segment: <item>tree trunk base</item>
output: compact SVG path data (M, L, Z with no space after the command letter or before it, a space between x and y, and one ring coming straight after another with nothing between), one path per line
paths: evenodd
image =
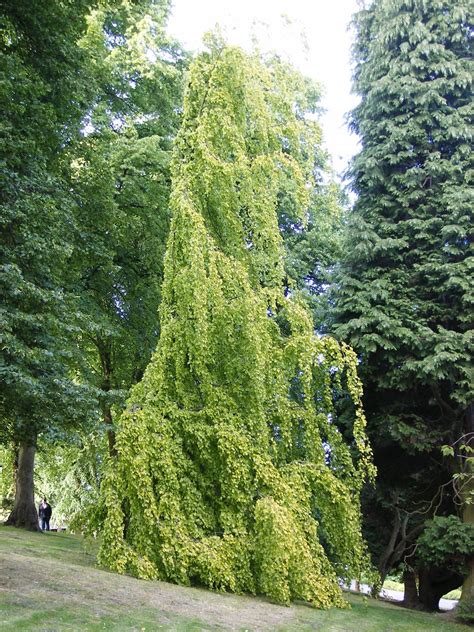
M16 491L14 507L4 526L13 526L33 531L40 531L37 512L34 499L34 463L36 447L33 443L24 441L20 443L19 449L18 466L16 480Z
M38 518L35 506L28 503L23 503L16 505L5 523L5 526L12 526L25 529L32 531L41 531L38 522Z
M462 583L462 576L452 571L437 567L424 565L420 568L419 575L420 582L419 589L419 595L420 601L423 605L425 610L431 612L439 612L439 602L443 595L459 587Z
M406 569L403 574L404 590L404 598L402 602L402 605L407 608L414 609L420 609L420 604L417 585L416 582L416 577L415 573L411 570Z

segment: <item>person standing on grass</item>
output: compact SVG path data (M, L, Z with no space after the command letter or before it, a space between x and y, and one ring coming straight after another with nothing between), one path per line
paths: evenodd
M50 520L52 512L52 509L45 498L43 498L39 506L38 515L39 513L40 526L41 530L46 531L44 530L50 531Z

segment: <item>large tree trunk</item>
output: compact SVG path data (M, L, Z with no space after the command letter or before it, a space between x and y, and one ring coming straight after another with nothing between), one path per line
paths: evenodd
M16 488L15 501L13 509L5 524L8 526L13 526L35 531L39 531L38 516L34 499L34 463L36 446L28 442L21 442L19 446L18 467L16 477Z
M107 429L107 435L109 452L110 456L114 457L118 454L115 446L115 442L116 438L113 423L112 412L110 406L104 404L102 407L103 416L103 420L110 428Z
M463 584L460 605L463 610L467 613L474 614L474 554L467 559L468 573ZM474 448L474 402L467 409L466 420L466 443L469 447ZM465 492L465 498L470 500L469 495L474 491L474 468L471 461L467 461L466 472L469 477L464 488ZM471 502L464 502L463 509L463 522L474 525L474 504ZM471 456L471 452L466 456Z
M429 611L439 611L439 600L444 593L438 594L433 585L430 575L429 570L425 568L421 568L419 575L419 596L423 609Z
M467 613L474 615L474 554L469 557L467 561L467 567L468 573L463 583L460 604L461 608ZM463 510L463 522L466 523L474 524L474 504L465 504ZM471 479L469 487L472 491L474 485L474 481Z
M464 496L463 501L468 498L468 502L464 502L462 516L463 523L474 524L474 504L472 504L470 495L474 490L474 468L471 461L466 461L466 471L468 478L464 487ZM474 555L471 555L468 561L468 574L462 586L461 601L465 608L474 609ZM466 412L466 443L470 448L474 448L474 403L471 403ZM472 452L466 455L471 456Z
M102 342L98 345L102 371L102 390L108 394L112 387L112 357L110 349L107 343ZM116 457L117 453L115 446L115 433L113 421L112 412L110 405L106 398L102 403L102 410L103 420L107 427L106 431L110 456Z
M403 605L408 608L414 609L419 608L420 603L419 599L418 590L416 582L416 576L413 570L405 570L403 574L404 588L404 594Z
M470 558L468 566L468 574L463 584L460 603L464 606L464 609L470 611L474 616L474 554Z
M19 449L18 445L15 441L12 445L13 455L13 490L16 490L16 485L18 469L19 459Z
M462 578L459 574L449 570L427 565L421 567L419 573L419 596L420 602L424 610L431 611L439 611L439 601L443 595L459 587L462 582Z

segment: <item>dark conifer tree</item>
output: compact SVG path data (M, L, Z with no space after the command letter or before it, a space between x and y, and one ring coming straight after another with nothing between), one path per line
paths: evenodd
M406 558L411 568L416 566L416 555L407 558L428 517L437 509L438 513L456 513L456 499L464 508L464 520L472 523L472 477L464 477L464 491L456 496L447 492L452 474L463 470L458 457L442 462L440 447L465 435L472 440L472 377L470 363L473 336L472 331L472 197L471 119L472 115L472 4L465 0L395 0L376 0L356 15L355 88L362 100L352 114L352 128L361 136L362 148L352 165L352 184L358 197L349 221L345 251L336 292L336 335L351 344L360 356L365 388L365 401L380 479L377 511L372 501L369 514L376 517L378 531L385 528L387 548L379 553L381 573ZM433 569L426 569L419 561L420 594L414 596L428 608L436 608L440 596L461 579L459 574L441 580ZM440 488L446 492L440 501Z

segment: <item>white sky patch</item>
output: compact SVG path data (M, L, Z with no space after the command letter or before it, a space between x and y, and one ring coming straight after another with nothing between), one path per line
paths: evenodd
M358 138L348 131L344 115L357 104L357 99L351 92L351 72L350 51L352 43L352 35L348 29L352 14L357 11L357 0L236 0L175 0L167 31L177 39L190 51L199 51L202 47L202 35L219 24L229 42L251 50L255 36L263 51L273 50L287 58L300 71L322 84L324 92L322 106L326 111L321 120L325 143L332 157L334 167L338 173L344 171L350 158L355 154L358 148Z

